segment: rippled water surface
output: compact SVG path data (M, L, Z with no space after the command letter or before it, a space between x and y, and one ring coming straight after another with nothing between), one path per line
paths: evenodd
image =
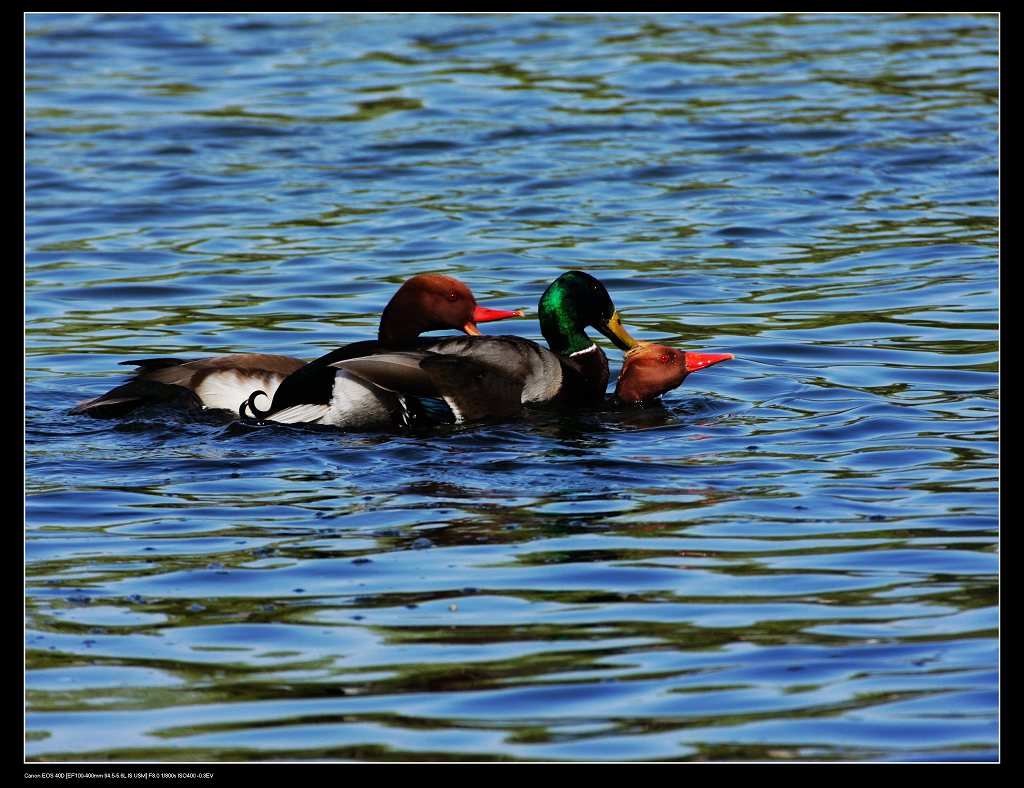
M30 760L991 760L998 757L998 29L996 15L30 15L26 18L27 206L26 341L26 758ZM536 299L555 276L576 267L602 278L634 335L684 348L736 354L645 410L530 413L517 421L391 434L232 424L228 413L151 410L113 421L67 416L69 407L120 382L124 359L251 350L311 357L374 335L382 306L405 277L430 270L456 274L489 306L529 309L527 319L496 328L539 339ZM601 339L616 369L622 356Z

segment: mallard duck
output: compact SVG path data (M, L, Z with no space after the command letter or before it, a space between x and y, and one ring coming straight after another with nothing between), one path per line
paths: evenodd
M540 328L550 348L517 336L470 336L412 340L391 343L357 342L321 357L290 376L278 388L268 412L249 406L249 412L268 422L328 424L343 427L383 427L410 423L418 419L458 422L514 415L522 406L559 403L588 404L602 401L609 378L608 359L584 331L592 326L625 351L638 343L624 329L604 284L587 273L572 270L558 277L543 293L539 306Z
M139 368L131 379L103 395L77 405L70 413L105 417L122 415L143 404L161 402L174 402L195 407L218 408L238 412L254 390L265 391L269 401L283 381L306 366L306 361L288 356L256 353L244 353L189 360L174 358L154 358L120 362ZM470 335L481 335L475 324L523 315L521 311L492 309L478 305L470 289L460 281L449 276L430 274L411 277L399 288L382 313L379 331L379 342L397 342L414 339L424 332L445 329L458 329Z

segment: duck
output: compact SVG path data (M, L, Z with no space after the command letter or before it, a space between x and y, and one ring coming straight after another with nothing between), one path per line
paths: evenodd
M710 353L682 351L663 345L639 340L625 355L622 368L618 376L615 389L609 404L621 406L629 405L643 407L652 403L667 392L680 386L689 374L735 357L729 353Z
M80 403L70 411L71 415L87 415L99 417L119 417L144 404L169 403L189 407L231 410L241 415L254 390L264 391L269 403L280 385L307 365L307 361L289 356L259 353L239 353L190 360L170 357L142 359L120 362L137 368L135 374L126 382L99 397ZM479 305L469 287L456 278L441 274L423 274L412 277L402 284L382 312L378 335L379 342L410 341L426 331L455 329L477 337L481 334L476 324L524 315L521 310L493 309Z
M637 344L624 327L606 288L597 278L581 270L560 274L545 290L539 301L539 324L548 348L523 337L509 335L424 338L388 343L361 342L337 349L295 372L278 387L269 410L261 412L250 399L248 411L263 422L326 424L346 428L376 428L427 423L458 423L513 416L526 406L589 405L602 403L609 380L609 365L605 353L585 332L591 326L625 351Z

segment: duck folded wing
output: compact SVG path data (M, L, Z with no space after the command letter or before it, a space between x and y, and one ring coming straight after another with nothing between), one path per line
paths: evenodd
M541 403L556 398L563 389L564 366L558 355L530 340L518 336L498 335L483 337L451 337L441 338L429 344L429 350L434 353L476 363L492 371L501 373L519 386L521 404Z
M427 351L398 351L336 362L332 366L358 377L374 386L402 397L443 399L459 422L515 415L521 409L523 382L494 367L469 359Z
M331 363L330 367L346 371L377 387L391 392L414 396L437 396L438 392L434 381L430 374L420 365L432 355L427 351L396 351L376 355L349 359Z
M125 415L143 404L169 404L188 409L198 409L202 407L202 401L192 392L183 388L143 379L134 379L113 389L100 397L81 403L69 411L70 415L87 415L100 418L115 418Z
M121 416L142 404L165 403L236 410L256 388L273 393L281 382L305 365L304 360L273 354L233 354L231 355L189 360L170 358L139 359L124 363L138 367L134 377L104 395L80 404L70 411L71 415L85 414L101 417Z

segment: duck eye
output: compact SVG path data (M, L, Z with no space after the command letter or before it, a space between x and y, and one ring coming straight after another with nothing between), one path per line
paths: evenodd
M658 360L662 363L666 363L670 361L671 356L668 354L661 354Z
M455 292L451 292L447 295L447 299L452 302L456 301L458 298L458 294Z

